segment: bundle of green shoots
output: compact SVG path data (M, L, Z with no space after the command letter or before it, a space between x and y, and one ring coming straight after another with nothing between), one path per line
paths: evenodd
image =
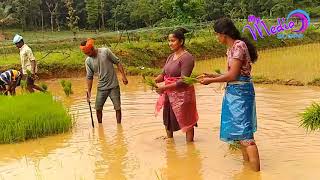
M66 96L70 96L70 94L73 94L72 87L72 83L70 81L62 80L61 79L60 83L63 88L64 92L65 92Z
M149 86L153 89L151 90L155 89L159 88L158 87L156 83L153 79L145 77L146 76L143 76L144 82Z
M241 148L240 143L239 141L235 142L233 144L229 144L229 150L234 151L236 151L240 149Z
M218 74L222 74L220 69L215 69L214 72Z
M46 92L47 92L48 88L47 84L46 84L42 82L42 83L39 84L40 87Z
M23 91L26 90L27 84L25 80L21 80L20 84L20 88L21 87Z
M301 116L300 126L304 127L307 131L315 131L320 129L320 104L318 103L313 103L312 105L305 110L306 111L302 113Z
M27 76L30 77L31 77L32 74L30 70L27 69L26 72L27 72Z
M196 83L198 83L198 79L192 76L188 77L186 76L185 75L182 79L184 83L188 85L192 85Z

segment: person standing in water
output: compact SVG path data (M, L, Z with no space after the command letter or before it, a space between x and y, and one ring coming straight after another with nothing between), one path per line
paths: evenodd
M173 138L173 132L181 129L182 131L186 133L186 141L191 143L194 139L194 128L197 124L198 119L198 115L196 107L196 102L195 91L194 86L185 84L181 78L185 76L189 77L193 70L195 62L194 57L186 50L185 45L185 35L184 35L187 31L185 29L181 28L169 34L168 39L170 48L173 52L167 59L165 66L164 64L163 72L155 79L156 83L165 82L165 85L157 88L157 91L160 95L156 107L156 115L163 106L163 123L166 129L168 139L169 138Z
M252 63L256 62L258 57L257 51L253 44L246 39L241 37L240 33L232 21L228 18L221 18L216 21L214 25L214 30L216 34L218 41L228 47L227 54L228 71L223 75L204 74L198 77L201 84L207 85L213 83L227 82L225 93L223 100L221 118L220 139L228 143L240 143L241 148L244 160L249 162L251 168L255 171L260 171L260 162L258 149L254 137L257 127L256 109L255 102L255 93L253 84L251 78Z
M98 80L97 93L96 97L95 106L98 122L98 123L102 123L102 119L103 113L102 114L103 107L108 97L110 97L114 107L116 114L117 123L121 124L122 117L121 108L120 89L118 79L115 71L113 66L115 63L122 76L122 80L125 85L129 84L128 83L124 69L118 57L115 56L110 49L105 47L101 48L94 48L94 39L89 39L81 43L80 48L84 54L88 56L86 59L85 64L87 73L86 77L87 81L88 94L87 101L90 102L93 79L94 73L98 73Z

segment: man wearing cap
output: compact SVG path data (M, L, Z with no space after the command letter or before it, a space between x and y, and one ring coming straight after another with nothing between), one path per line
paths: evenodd
M94 48L94 42L92 38L82 42L80 48L84 54L88 56L86 59L85 64L87 73L86 77L87 81L88 94L87 101L90 102L91 92L94 72L98 74L98 82L96 99L95 106L98 122L102 124L102 112L104 104L109 96L114 106L116 113L117 124L121 124L121 117L122 119L121 110L120 89L118 79L113 66L115 63L122 76L122 80L125 85L129 84L128 83L124 69L118 57L115 56L109 48Z
M13 43L17 46L16 47L20 49L20 57L22 68L22 72L25 77L26 77L27 87L26 87L29 92L34 92L34 89L41 91L43 91L43 89L38 86L34 84L34 82L37 76L36 77L37 70L37 66L35 58L30 47L29 47L25 44L24 43L23 37L17 34L16 34L13 39ZM29 71L32 74L28 74Z
M11 95L15 95L15 88L20 85L20 83L22 76L20 72L16 70L8 70L6 71L1 73L0 76L0 92L3 94L7 95L8 91Z

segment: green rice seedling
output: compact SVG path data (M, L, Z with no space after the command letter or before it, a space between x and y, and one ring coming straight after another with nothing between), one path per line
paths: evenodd
M189 77L185 76L181 79L183 79L183 82L189 85L192 85L199 82L198 81L196 78L192 77Z
M64 107L61 102L55 101L51 95L47 93L32 93L30 94L26 94L14 96L0 96L0 101L2 104L0 107L1 116L0 117L0 143L13 143L30 139L62 133L69 131L73 125L73 121L71 116L68 112Z
M234 151L236 151L240 149L240 142L236 141L238 142L232 143L234 144L229 144L229 150Z
M163 179L161 174L160 172L160 176L156 170L155 171L155 175L156 173L157 180L162 180Z
M65 82L65 80L61 80L60 83L63 88L65 85L66 80Z
M65 80L61 80L60 83L62 87L64 92L65 92L66 96L68 96L68 97L72 94L73 94L72 88L72 84L71 81Z
M27 83L25 80L21 80L20 82L20 86L22 90L22 92L25 92L26 91Z
M33 76L32 75L31 71L27 69L26 72L27 72L27 76L29 77Z
M218 74L222 74L220 69L215 69L214 72Z
M42 82L42 83L39 84L39 85L45 92L49 89L48 88L47 84L46 84Z
M156 88L154 89L158 88L158 87L156 83L153 79L149 78L146 78L144 75L143 77L145 84L146 84L152 88L152 89Z
M192 78L196 78L198 75L194 73L193 73L189 76Z
M308 131L315 131L320 129L320 104L318 103L314 103L309 107L307 107L305 111L301 114L300 113L301 118L300 122L300 126L304 128Z

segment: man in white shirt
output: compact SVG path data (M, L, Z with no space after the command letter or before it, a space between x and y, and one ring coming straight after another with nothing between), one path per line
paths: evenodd
M45 91L43 89L38 86L34 84L35 80L37 77L36 72L37 74L37 64L34 56L30 47L27 46L24 42L23 37L17 34L16 34L13 39L13 43L17 46L16 47L20 49L20 56L22 68L22 72L25 78L27 83L27 87L26 87L29 92L34 92L34 89L41 91Z

